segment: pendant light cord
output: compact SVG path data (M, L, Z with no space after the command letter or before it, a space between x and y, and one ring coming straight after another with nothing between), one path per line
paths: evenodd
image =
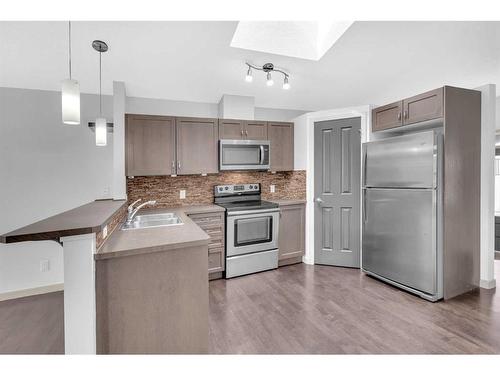
M71 58L71 21L68 22L68 26L69 34L68 32L69 40L69 76L70 80L72 79L72 75Z
M102 81L101 77L102 73L102 66L101 62L102 52L99 52L99 101L100 115L102 118Z

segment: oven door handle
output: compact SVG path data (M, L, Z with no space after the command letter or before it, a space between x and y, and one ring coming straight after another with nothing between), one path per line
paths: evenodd
M272 209L261 209L255 210L239 211L229 212L228 211L227 216L245 216L255 214L271 213L280 212L280 209L278 208L274 208Z

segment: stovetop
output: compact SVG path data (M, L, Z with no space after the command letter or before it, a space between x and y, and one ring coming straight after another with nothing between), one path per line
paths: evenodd
M216 203L216 204L225 208L227 212L234 211L257 210L262 209L262 210L266 209L270 209L279 207L280 206L276 203L263 200L248 200L246 201L238 201L234 202Z

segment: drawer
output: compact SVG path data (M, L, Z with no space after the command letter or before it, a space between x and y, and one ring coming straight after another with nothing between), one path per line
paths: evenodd
M218 228L212 228L208 229L202 228L206 233L212 237L222 237L223 233L223 229L220 227L216 227Z
M218 249L223 249L224 245L221 240L217 242L209 243L208 248L208 249L212 251L216 251Z
M224 270L224 252L222 251L222 247L217 249L210 249L208 255L208 271L211 272L219 272Z
M195 222L199 227L206 231L209 230L222 230L223 228L223 224L221 223L205 223L207 222L197 223Z
M188 215L191 219L197 223L219 222L223 222L223 214L221 213L206 213L202 214L192 214Z

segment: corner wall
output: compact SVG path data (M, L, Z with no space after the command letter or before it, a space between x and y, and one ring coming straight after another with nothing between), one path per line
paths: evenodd
M0 232L4 233L97 199L109 197L112 184L112 136L107 147L95 147L94 133L87 128L87 122L94 119L99 112L98 95L81 94L81 124L77 126L63 125L61 119L61 101L60 92L11 88L0 88L0 197ZM63 282L62 247L58 244L51 241L11 244L0 244L0 293L42 287ZM105 96L103 105L105 118L112 119L112 104L111 97ZM49 260L50 266L47 272L40 272L40 260Z

